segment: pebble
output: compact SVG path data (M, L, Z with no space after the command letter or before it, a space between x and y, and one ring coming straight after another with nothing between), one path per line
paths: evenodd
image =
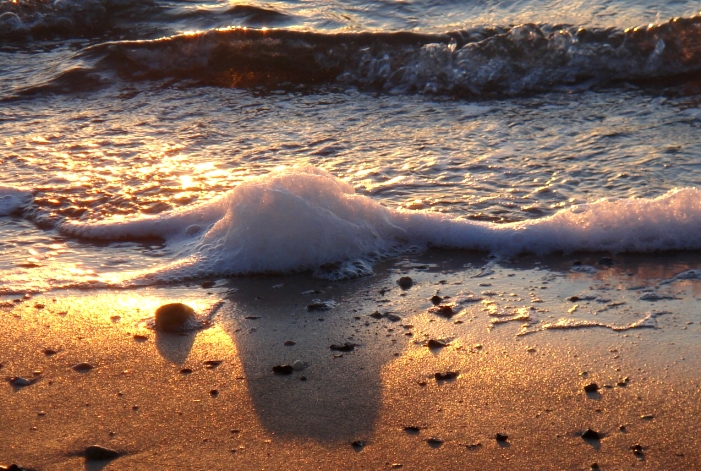
M148 338L146 335L136 334L133 337L134 340L138 342L143 342L148 340Z
M601 435L601 434L591 429L587 429L586 431L582 433L581 437L586 440L600 440L602 436Z
M288 341L285 341L283 345L286 346L292 346L296 344L297 343L291 340L286 340Z
M583 388L585 392L595 392L599 390L599 385L598 387L597 383L590 383L586 385Z
M643 454L643 448L642 446L638 444L635 444L630 446L630 448L636 456L642 456Z
M155 327L157 331L168 332L181 332L196 325L197 322L194 311L191 307L181 303L173 303L160 306L155 313Z
M32 384L32 381L22 377L13 377L9 378L9 380L12 385L16 387L21 387L28 386Z
M449 343L444 340L440 339L430 339L427 343L427 347L430 349L437 349L445 347L449 345Z
M428 312L442 316L447 318L451 318L455 313L450 305L438 305L428 309Z
M85 452L85 456L87 460L109 460L117 458L120 454L117 451L97 445L91 445L86 448Z
M352 442L351 446L357 451L359 451L363 449L366 445L366 442L362 440L357 440L353 442Z
M205 368L209 369L213 369L219 366L222 362L221 360L206 360L208 361L204 361Z
M84 373L89 371L93 369L95 367L91 364L86 362L82 362L72 366L72 369L78 372Z
M192 369L188 368L184 368L179 371L182 374L190 374L194 371Z
M51 356L54 355L59 352L58 351L50 348L46 348L41 351L47 356Z
M457 378L458 374L457 372L449 371L444 373L440 372L434 374L436 381L443 381L452 380L456 378Z
M214 398L215 398L219 395L219 391L217 389L214 389L210 390L210 396Z
M302 371L306 367L305 363L300 360L295 360L297 361L293 362L292 367L295 371Z
M420 431L420 427L414 426L407 426L403 428L405 432L411 434L418 434Z
M284 365L277 365L272 367L272 371L276 374L283 375L288 375L292 373L293 372L293 368L290 364L286 364Z
M425 440L431 446L441 446L444 442L445 441L437 437L431 437Z
M308 312L319 311L326 311L331 309L335 307L336 303L330 300L328 301L322 301L317 299L313 299L311 304L307 305L306 309Z
M397 282L401 289L406 290L412 287L413 285L413 280L411 277L407 276L403 276L398 279Z
M496 433L495 438L497 442L506 442L508 439L508 435L500 433Z
M0 470L9 471L29 471L27 469L16 464L12 464L7 467L1 466L0 465Z
M641 415L641 419L644 420L650 420L654 419L654 416L651 414L644 414L646 415Z
M346 342L342 344L331 344L329 348L334 351L349 352L354 350L354 349L357 345L352 343Z
M433 304L437 306L438 305L443 301L443 300L444 299L437 295L435 295L431 297L430 300L432 303Z

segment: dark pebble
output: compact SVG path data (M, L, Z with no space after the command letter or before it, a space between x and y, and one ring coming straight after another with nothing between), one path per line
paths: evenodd
M434 305L439 305L443 300L444 299L437 295L435 295L431 297L430 300Z
M595 383L592 383L585 385L583 389L587 392L595 392L599 390L599 386Z
M362 440L357 440L353 442L352 442L351 446L357 451L359 451L365 447L366 446L366 442Z
M354 349L357 345L352 343L346 342L342 344L334 344L330 345L329 349L335 351L348 352L353 351Z
M1 466L0 465L0 470L11 471L29 471L28 469L20 466L16 464L12 464L7 467Z
M440 339L430 339L427 343L427 347L430 349L437 349L445 347L449 345L450 344L445 341Z
M97 445L91 445L86 448L85 453L85 458L88 460L109 460L117 458L120 455L117 451Z
M206 281L200 284L201 288L206 289L211 288L215 286L215 282L213 281Z
M95 367L94 366L86 362L82 362L72 366L72 369L78 372L87 372L93 369Z
M284 364L286 365L279 365L273 366L272 370L275 374L282 375L287 375L291 374L294 370L292 366L288 364Z
M182 374L190 374L194 371L192 369L188 368L184 368L180 370L181 375Z
M508 435L499 433L498 432L495 436L496 441L501 442L506 442L508 439Z
M181 303L173 303L160 306L155 313L155 326L156 330L164 332L181 332L193 326L197 322L195 316L194 310L190 307Z
M9 381L13 386L18 387L23 387L28 386L32 384L32 381L29 380L25 378L19 377L12 377L8 379L10 380Z
M210 396L214 398L215 398L219 395L219 391L215 389L211 389L213 390L210 390Z
M581 435L583 439L590 440L600 440L601 438L601 434L591 429L588 429Z
M307 377L306 376L302 376L298 379L301 381L307 381Z
M443 381L452 380L456 378L457 378L458 372L449 371L444 373L440 372L434 374L435 378L438 381Z
M133 336L134 341L143 342L148 340L148 336L144 335L137 334Z
M245 317L244 318L244 319L249 320L255 320L260 318L260 316L247 316Z
M204 361L205 368L210 369L212 369L217 367L223 362L220 360L206 360L208 361Z
M567 298L568 301L575 302L579 301L581 298L575 295L576 296L571 296Z
M607 256L608 257L601 257L603 258L599 259L598 264L604 266L613 266L615 263L612 258Z
M447 318L451 318L455 313L450 305L438 305L428 309L428 312L442 316Z
M379 311L376 311L369 315L369 317L376 319L380 319L384 317Z
M386 313L384 317L390 321L392 322L396 322L401 320L401 317L398 316L390 313Z
M431 446L438 447L436 446L441 446L444 442L445 441L437 437L431 437L425 440Z
M406 433L413 434L418 434L420 431L420 427L414 426L408 426L403 428Z
M405 276L400 278L397 282L401 289L405 290L411 288L413 285L413 280L411 277Z
M51 356L54 355L58 353L58 351L50 348L46 348L41 351L47 356Z
M285 341L283 345L286 346L292 346L296 344L296 342L289 340L287 341Z
M311 304L307 305L306 309L308 312L319 311L326 311L332 309L335 303L328 301L313 300Z

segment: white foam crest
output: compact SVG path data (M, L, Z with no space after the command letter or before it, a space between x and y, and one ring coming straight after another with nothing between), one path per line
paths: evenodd
M30 203L32 199L31 191L19 188L0 186L0 216L7 216L21 211L23 207Z
M188 210L133 220L114 220L95 223L71 223L60 227L63 232L86 238L112 240L163 237L179 258L170 265L141 278L145 281L173 281L205 275L214 276L259 273L284 273L312 270L322 277L336 279L371 274L371 263L405 250L432 246L486 251L507 255L523 252L541 253L578 251L643 252L701 248L701 191L691 188L673 190L658 198L602 201L572 207L547 218L504 224L454 219L442 214L423 211L393 210L366 196L356 194L352 187L323 170L308 166L283 169L246 181L217 200Z
M448 248L474 249L506 254L525 252L540 254L557 252L592 251L619 252L647 252L677 250L692 250L701 248L701 191L695 188L674 189L661 196L653 199L604 200L576 206L562 210L550 217L507 224L455 220L439 214L419 213L403 213L407 232L430 245Z

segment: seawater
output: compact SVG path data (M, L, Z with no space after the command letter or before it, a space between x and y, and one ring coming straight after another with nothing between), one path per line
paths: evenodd
M275 2L271 3L60 0L46 2L17 0L0 2L0 293L13 293L75 287L137 286L221 276L310 271L323 278L340 279L370 274L376 261L430 247L458 248L508 256L520 253L697 251L701 249L700 126L701 19L694 3L526 1L507 6L500 2Z

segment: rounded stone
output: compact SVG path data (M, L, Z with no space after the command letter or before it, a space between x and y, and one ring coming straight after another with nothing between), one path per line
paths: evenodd
M157 331L168 332L181 332L193 327L197 322L194 310L190 307L181 303L173 303L160 306L155 313L155 327Z
M305 369L305 364L301 360L297 360L292 364L292 368L297 371L301 371L301 370Z

